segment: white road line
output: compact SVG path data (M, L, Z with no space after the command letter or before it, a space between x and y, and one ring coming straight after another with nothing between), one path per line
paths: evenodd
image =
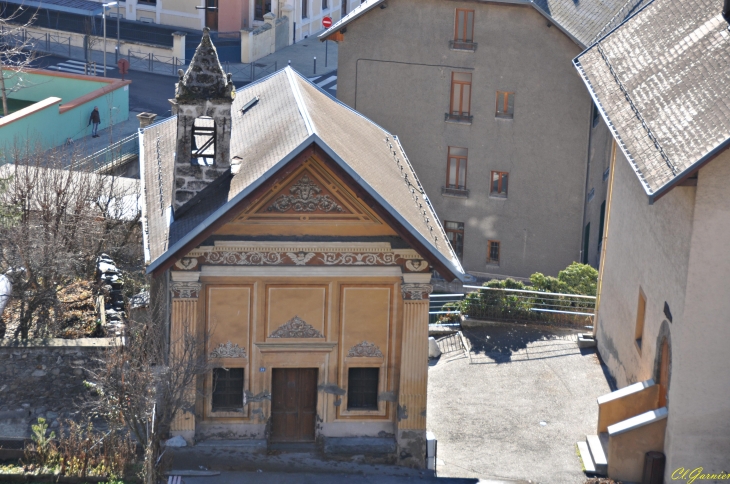
M323 85L328 83L332 81L337 79L337 76L332 76L326 79L327 80L321 81L316 83L318 86L323 87Z

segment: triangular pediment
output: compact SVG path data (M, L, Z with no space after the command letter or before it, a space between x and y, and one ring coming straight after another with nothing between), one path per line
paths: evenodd
M351 233L355 235L395 235L395 231L381 219L357 196L353 190L314 157L310 157L296 170L280 182L275 184L263 195L218 232L232 234L245 232L252 234L275 234L288 235L290 231L295 234L337 235Z

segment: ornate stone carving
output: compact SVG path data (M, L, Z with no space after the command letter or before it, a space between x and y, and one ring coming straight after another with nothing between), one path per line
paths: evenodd
M425 271L429 266L428 262L424 260L407 260L405 265L407 269L413 272L418 272Z
M325 338L320 332L297 316L294 317L281 326L268 337L272 338Z
M224 252L210 252L206 254L205 259L207 263L222 265L252 265L256 266L271 265L278 265L284 262L282 253L274 252L261 252L257 251L251 252L232 252L226 251Z
M397 255L393 253L364 253L360 254L354 253L325 253L320 256L325 265L391 265L396 264L397 259Z
M238 344L235 344L230 341L222 343L210 353L209 358L213 359L216 358L246 358L247 356L245 348L241 348Z
M183 270L193 270L198 264L197 258L189 258L185 257L187 258L183 258L175 263L176 267Z
M429 295L433 290L433 286L429 284L421 284L407 283L401 285L403 299L408 300L419 300L428 299Z
M192 299L198 299L201 287L201 283L197 282L173 282L171 285L171 289L173 298Z
M323 189L312 181L306 173L300 180L290 187L290 195L280 195L267 209L267 211L287 212L292 209L296 212L313 212L317 211L328 212L343 212L344 210L333 198L328 195L318 195Z
M305 253L305 252L294 253L292 252L287 252L286 255L291 259L294 264L299 266L306 265L316 254L312 252Z
M384 357L378 346L373 343L367 341L363 341L350 349L347 356L350 357Z

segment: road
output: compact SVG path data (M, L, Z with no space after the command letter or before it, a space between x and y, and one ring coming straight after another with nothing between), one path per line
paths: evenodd
M174 88L177 77L134 71L130 71L124 78L131 80L129 107L130 112L154 112L161 118L170 116L170 106L168 99L174 97ZM68 58L53 56L43 56L36 61L35 67L44 68L62 63L68 62ZM108 61L114 68L108 70L108 77L120 78L114 62L114 56L110 55Z

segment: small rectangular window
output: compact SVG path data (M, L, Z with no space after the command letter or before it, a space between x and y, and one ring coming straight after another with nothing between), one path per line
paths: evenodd
M589 249L590 245L589 241L590 237L590 222L585 227L584 231L583 244L583 250L581 262L584 264L589 264Z
M349 368L348 377L348 395L347 406L348 410L378 410L378 401L377 401L379 381L379 368Z
M487 259L487 264L493 264L498 265L500 260L500 241L488 240Z
M322 0L322 10L324 10L329 8L328 4L328 0Z
M191 161L192 165L211 166L215 164L215 121L210 117L202 116L195 119L193 124L192 131L191 149L192 151Z
M636 322L635 338L636 344L640 352L642 346L642 342L646 308L646 297L641 288L639 288L639 295L637 311Z
M509 172L503 172L491 171L491 181L490 196L495 197L503 198L507 198L508 190L508 184Z
M448 151L447 168L447 175L446 188L465 190L466 188L466 181L467 159L468 150L465 148L449 147Z
M255 0L254 7L254 20L264 21L264 14L271 12L271 0Z
M497 91L496 110L496 117L505 118L513 118L514 114L514 104L515 92L507 92Z
M472 80L472 73L452 72L452 78L450 108L450 118L471 120L470 108Z
M474 10L462 9L456 9L455 29L454 42L457 43L472 43L474 39Z
M244 372L244 368L213 368L213 377L212 406L212 411L236 411L243 409Z
M308 4L309 0L302 0L302 4L301 9L302 14L301 15L303 19L306 18L308 18Z
M446 234L455 252L459 259L463 259L464 231L464 222L457 222L445 221L444 226Z

